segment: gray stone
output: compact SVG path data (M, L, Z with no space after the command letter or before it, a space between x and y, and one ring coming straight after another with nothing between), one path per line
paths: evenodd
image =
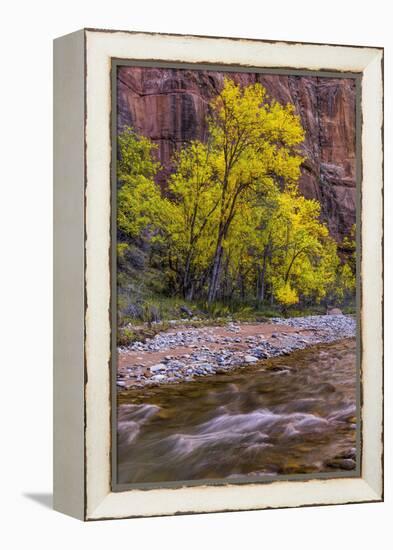
M356 464L355 460L351 459L333 459L333 460L326 463L326 465L332 468L344 470L352 470L356 468Z
M165 375L161 374L157 374L151 377L151 381L160 382L168 379L167 378Z
M160 364L156 364L150 367L150 371L153 373L159 372L167 369L167 367L165 364L159 363Z
M194 316L193 315L193 313L187 306L183 305L180 307L180 311L183 313L184 313L190 317Z
M171 369L180 369L186 366L185 365L183 362L177 360L173 360L169 362L168 365Z
M341 309L337 308L332 308L327 310L327 315L343 315Z
M249 363L254 363L258 361L258 358L254 356L250 355L246 355L244 358L244 362Z

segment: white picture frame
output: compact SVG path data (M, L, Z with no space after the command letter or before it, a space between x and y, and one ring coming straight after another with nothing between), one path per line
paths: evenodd
M55 222L54 249L55 256L54 405L54 506L56 510L84 520L149 516L379 501L383 499L383 262L382 251L383 229L383 49L369 47L277 42L254 40L85 29L55 40L54 49L54 151ZM113 59L161 61L180 63L230 65L276 69L352 72L361 75L361 135L362 157L361 203L361 374L362 380L361 425L361 471L359 477L332 479L292 480L215 486L206 485L117 491L111 489L111 292L110 256L111 216L111 68Z

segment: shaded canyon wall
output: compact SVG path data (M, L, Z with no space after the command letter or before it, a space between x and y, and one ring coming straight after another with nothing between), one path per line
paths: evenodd
M331 234L339 241L348 233L355 222L355 83L354 79L304 76L288 76L230 72L230 76L238 83L245 85L258 82L265 86L269 95L284 104L290 102L294 104L306 133L306 138L301 150L305 156L300 183L301 192L308 198L317 198L322 206L322 219L328 223ZM210 71L196 71L185 69L173 69L130 67L120 67L118 71L118 130L127 125L134 127L137 132L151 139L158 147L158 158L164 168L157 178L162 186L171 170L171 159L173 152L192 139L205 140L207 135L206 117L210 101L222 87L225 73Z

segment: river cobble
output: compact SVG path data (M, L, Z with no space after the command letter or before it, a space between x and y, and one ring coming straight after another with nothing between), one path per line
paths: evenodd
M267 323L263 324L258 334L258 326L230 322L223 328L211 327L184 329L173 332L160 333L145 342L135 342L127 348L119 348L119 357L124 357L118 372L117 385L120 391L129 387L177 383L215 374L222 374L239 367L245 367L263 360L285 355L317 344L328 343L356 336L356 322L352 316L342 315L327 315L290 318L273 318L269 324L270 331L263 330ZM253 331L248 331L246 327L252 327Z

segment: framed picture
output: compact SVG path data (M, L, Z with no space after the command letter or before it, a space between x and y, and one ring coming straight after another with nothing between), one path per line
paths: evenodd
M54 347L54 507L60 511L85 520L381 501L383 497L383 262L383 48L379 48L84 29L54 41L55 324Z

